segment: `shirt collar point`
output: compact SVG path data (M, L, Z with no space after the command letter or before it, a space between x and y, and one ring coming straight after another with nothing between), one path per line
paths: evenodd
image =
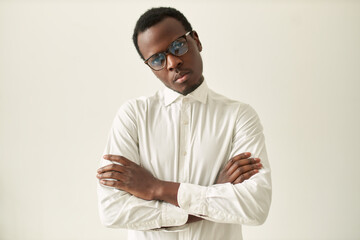
M204 80L199 87L198 87L192 92L187 95L187 96L200 102L204 104L206 104L207 103L208 87L205 81L206 80ZM165 87L163 94L164 98L164 104L165 106L169 106L171 104L176 101L176 99L183 95L169 88Z

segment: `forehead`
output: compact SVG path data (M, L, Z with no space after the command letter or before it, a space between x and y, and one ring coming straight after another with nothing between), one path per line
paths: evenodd
M141 52L145 59L158 52L165 51L171 42L175 40L179 37L185 34L185 30L181 22L173 18L169 17L164 19L160 22L144 31L138 35L138 45Z

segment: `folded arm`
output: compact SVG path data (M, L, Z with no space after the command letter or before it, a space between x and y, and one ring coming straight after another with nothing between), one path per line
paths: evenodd
M215 222L244 223L255 224L261 222L267 214L271 194L270 177L266 156L265 147L259 146L255 147L251 144L245 144L255 140L253 134L244 137L242 131L237 131L234 138L232 156L237 156L240 152L256 150L254 155L265 157L266 168L261 170L256 174L259 168L258 158L251 163L241 165L239 161L235 161L233 157L220 173L216 183L229 183L227 184L218 184L208 187L189 184L182 184L171 182L159 181L143 168L139 166L139 159L137 141L135 117L134 112L129 104L120 109L121 112L115 120L113 129L110 135L105 157L102 161L103 168L100 169L98 177L102 182L98 189L100 215L104 224L110 227L120 227L141 230L148 230L173 226L178 226L204 218ZM120 163L121 165L109 164L107 160ZM243 123L239 120L238 125ZM248 181L243 181L251 177ZM122 157L112 155L121 155ZM111 181L105 179L117 180Z
M263 168L256 174L249 179L239 184L217 184L209 187L185 183L180 185L178 192L178 202L179 206L190 214L198 216L211 221L227 223L235 223L251 225L257 225L261 224L266 220L269 210L271 202L271 181L270 166L268 162L263 131L257 114L248 104L239 111L232 144L231 157L243 151L250 151L252 155L260 158Z
M103 224L108 227L119 228L127 228L137 230L149 230L172 226L180 226L186 224L189 215L183 210L167 202L155 201L150 201L139 198L125 191L110 187L98 184L97 193L98 191L98 204L100 219ZM138 146L138 142L135 110L133 108L133 102L128 102L120 108L114 120L108 139L104 154L112 154L121 155L133 161L134 163L139 164L140 160ZM102 158L100 163L101 168L110 164L111 162Z
M156 178L148 171L146 169L124 157L115 155L105 155L104 159L108 160L115 163L104 166L98 169L97 177L102 185L110 187L127 192L136 197L145 200L154 200L167 202L179 208L177 193L181 183L176 182L162 181ZM216 182L217 184L224 183L230 183L235 184L240 183L257 173L262 166L259 158L249 158L251 154L249 153L242 153L229 160L220 173ZM203 218L191 216L187 219L187 223L194 222Z

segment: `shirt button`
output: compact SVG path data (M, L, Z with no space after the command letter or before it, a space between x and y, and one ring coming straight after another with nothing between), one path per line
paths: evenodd
M185 152L184 150L183 156L186 156L187 154L186 150Z
M186 125L188 124L188 121L184 121L183 124Z

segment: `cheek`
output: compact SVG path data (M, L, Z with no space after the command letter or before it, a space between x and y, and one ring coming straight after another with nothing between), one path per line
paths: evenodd
M203 69L203 65L201 56L199 52L195 52L192 57L193 61L192 65L194 66L194 71L199 72L201 74Z
M187 58L187 60L191 62L191 65L195 67L194 70L199 71L197 70L202 70L202 59L199 51L196 45L194 44L190 50L191 50L190 54Z
M196 54L198 55L197 58L198 56L198 61L199 69L200 67L202 71L203 61L202 63L202 58L200 54L201 53Z

